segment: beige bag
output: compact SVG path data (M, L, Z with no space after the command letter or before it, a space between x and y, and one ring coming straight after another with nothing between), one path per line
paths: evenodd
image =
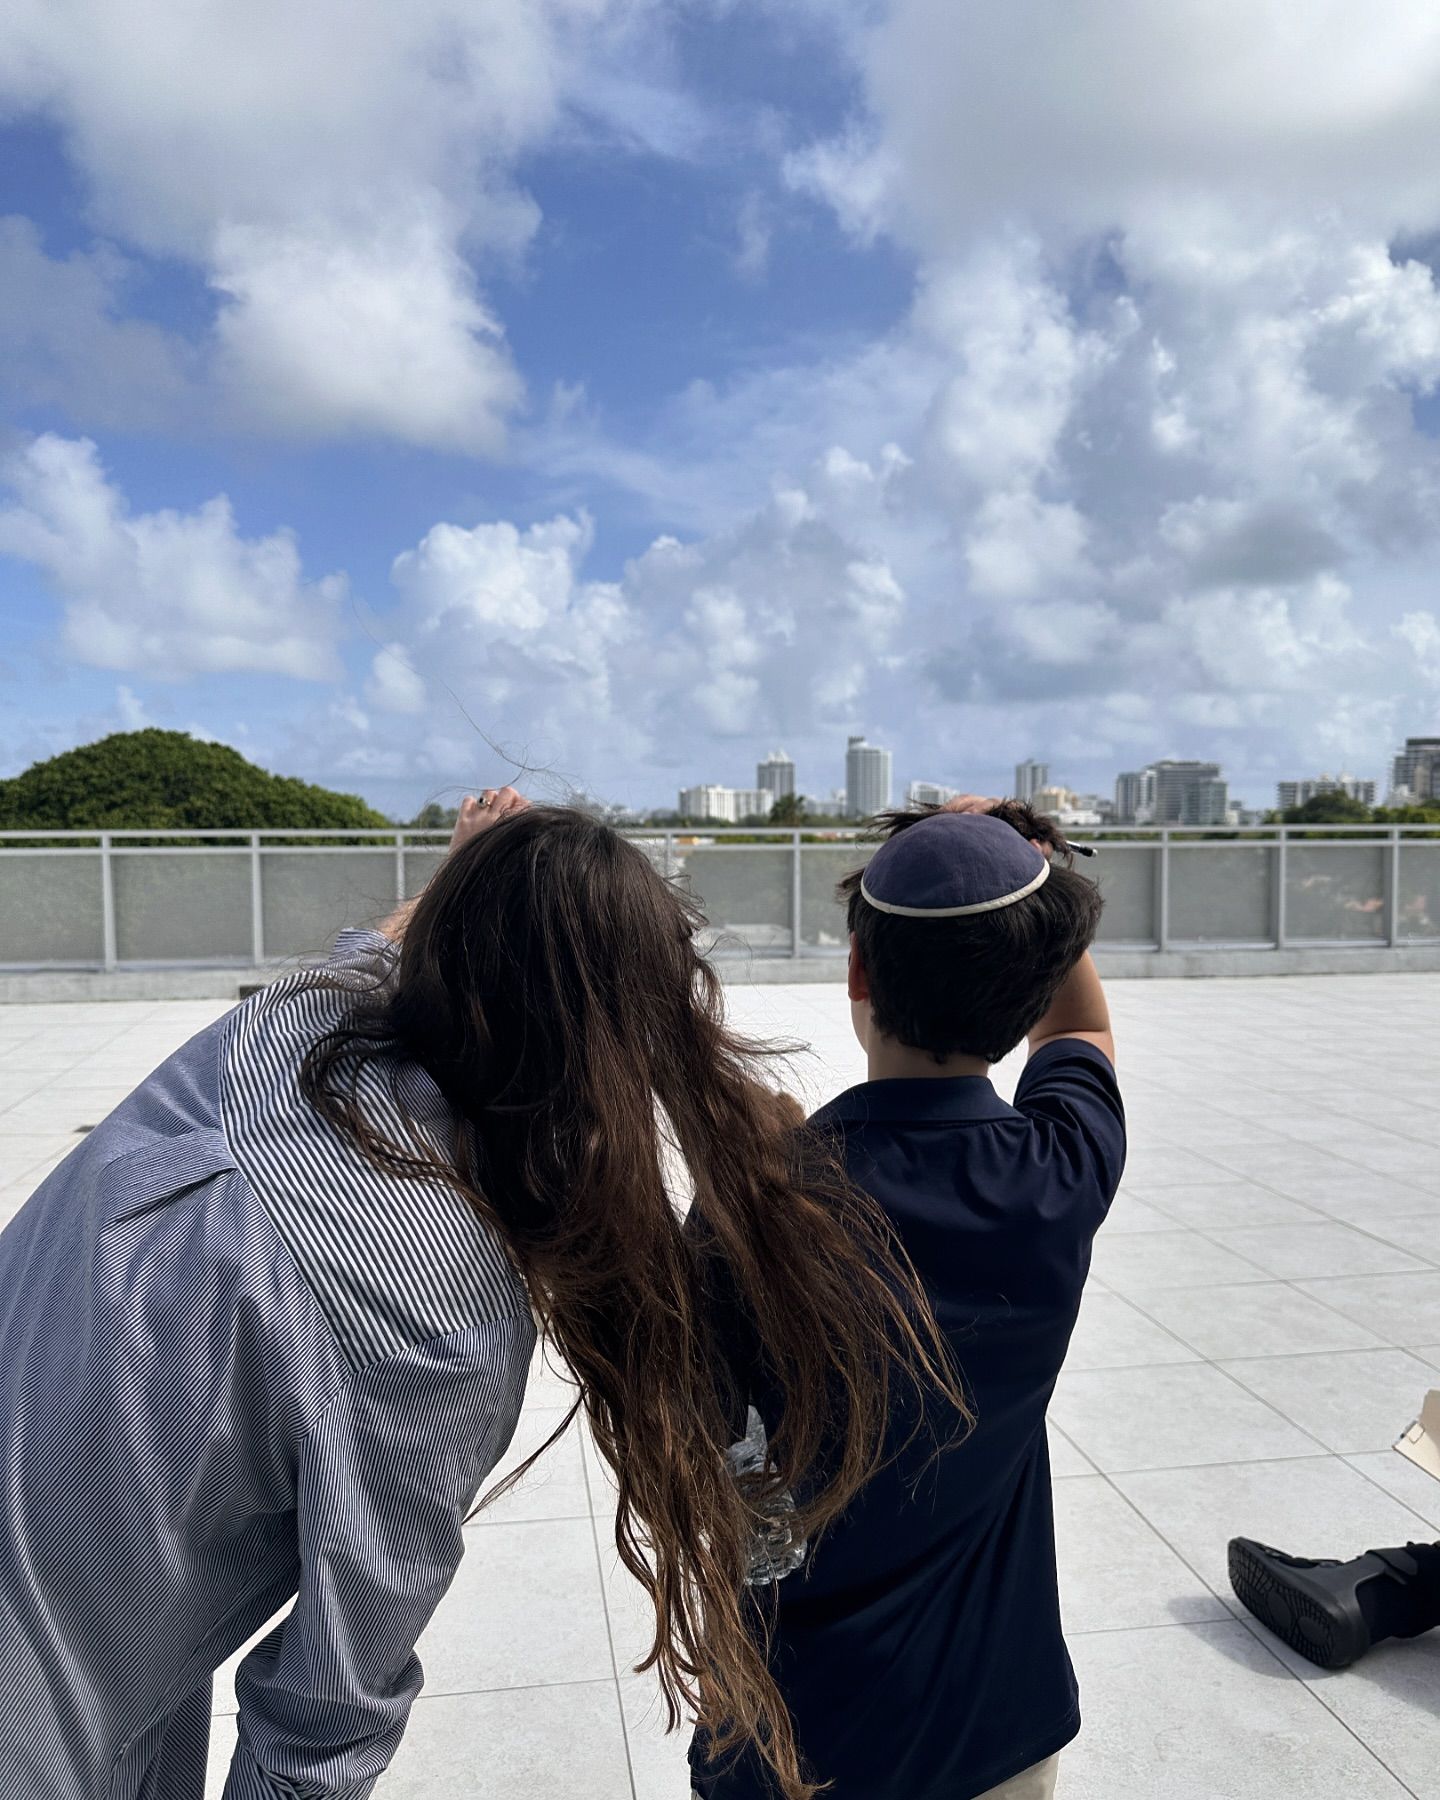
M1418 1467L1435 1479L1440 1480L1440 1390L1430 1390L1425 1398L1419 1418L1411 1424L1396 1442L1393 1447Z

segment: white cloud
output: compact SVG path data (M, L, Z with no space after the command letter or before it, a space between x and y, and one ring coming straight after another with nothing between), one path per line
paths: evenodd
M883 508L885 489L904 474L906 459L896 450L872 465L834 448L816 464L805 486L787 485L731 528L687 542L663 535L629 563L618 581L596 581L585 573L595 534L588 517L561 515L526 528L499 519L470 527L442 521L393 563L397 604L384 618L386 642L372 660L361 715L339 726L318 721L307 760L363 773L362 765L426 783L494 765L480 754L485 743L563 788L572 782L624 794L643 763L676 771L675 779L750 780L750 739L758 734L804 745L858 728L903 646L908 599L894 572L857 527L859 511Z
M143 729L152 723L144 703L128 685L120 684L116 690L115 709L121 723L121 730L132 731Z
M312 679L333 677L337 671L336 638L345 581L335 574L310 583L304 579L294 536L283 530L255 539L240 536L228 499L217 495L192 512L160 511L134 515L106 476L93 443L44 434L0 466L0 478L15 498L0 508L0 551L38 566L64 603L64 646L81 663L168 679L203 672L260 672Z
M424 679L411 663L403 645L389 642L374 655L366 688L366 698L373 707L385 713L417 715L426 711L427 691ZM368 718L361 727L368 730Z
M939 346L954 371L937 390L932 407L932 435L948 469L986 486L1034 480L1051 468L1064 429L1085 386L1104 365L1110 350L1098 333L1081 329L1070 314L1065 296L1048 276L1039 245L1031 239L989 243L962 264L934 273L924 285L916 307L915 324Z
M90 0L60 10L39 0L17 0L0 14L0 106L50 116L61 126L101 228L144 251L196 264L221 294L220 351L247 418L315 434L383 433L448 449L496 450L522 387L471 268L514 256L534 230L539 214L509 175L517 156L551 130L590 67L624 54L614 35L649 0L413 0L320 0L299 9L272 3L175 10Z
M1433 725L1427 570L1440 535L1440 453L1415 404L1440 386L1440 297L1429 261L1440 236L1440 22L1418 3L1374 11L1347 0L1299 11L1282 0L1182 0L1161 9L1126 0L1066 9L1044 0L979 10L939 0L896 0L855 13L847 33L865 103L836 137L792 151L784 170L791 188L821 200L862 243L888 233L917 258L916 301L905 322L843 365L766 372L710 407L721 477L831 433L863 457L889 438L911 461L864 527L910 596L906 635L927 675L908 717L916 738L947 720L974 742L997 732L1015 754L1026 748L1017 710L1045 705L1045 736L1091 764L1123 753L1219 753L1244 774L1325 756L1378 767L1393 733Z
M1435 688L1440 689L1440 620L1434 611L1426 609L1406 613L1393 629L1394 635L1408 650L1422 674Z
M263 424L307 435L382 435L440 448L493 453L502 448L506 418L522 398L523 387L503 347L499 325L479 299L471 275L437 219L421 219L407 232L389 224L368 242L322 225L276 233L256 227L226 227L216 234L212 285L226 297L217 324L222 369L240 414Z
M1403 0L1378 10L1355 0L1324 0L1299 8L1289 0L1174 0L1160 8L1141 0L1106 0L1076 8L1045 0L1014 0L1002 7L956 7L951 0L893 0L861 49L871 109L869 135L887 164L886 217L934 251L951 251L998 218L1021 216L1079 232L1102 231L1195 200L1296 222L1316 209L1341 208L1372 230L1432 223L1440 206L1440 121L1432 100L1440 73L1440 21L1423 0Z
M593 536L588 519L561 516L523 530L504 520L468 528L444 522L433 527L415 548L396 557L392 573L401 604L385 621L393 640L373 661L368 692L375 705L413 712L414 682L423 683L426 705L421 738L410 740L419 767L432 774L445 766L428 760L453 745L453 732L461 719L522 762L549 765L584 756L590 735L603 728L633 748L643 740L643 725L630 722L627 698L615 690L634 625L627 604L614 584L585 580L580 569ZM395 664L402 657L411 679L397 683Z
M977 511L965 548L972 592L977 596L1004 599L1031 599L1043 590L1069 587L1080 573L1088 528L1082 515L1069 503L1045 503L1026 489L992 492Z
M877 139L852 127L838 138L818 141L788 154L781 168L789 189L823 200L834 209L843 224L862 244L874 241L888 220L896 171L895 164Z
M864 242L889 234L916 263L914 305L871 343L821 345L810 360L681 390L644 436L616 444L581 394L514 436L569 510L545 525L439 523L395 563L396 601L360 700L317 725L359 769L446 771L475 744L447 691L499 742L627 791L647 767L744 781L753 736L784 739L803 759L858 727L892 735L902 760L960 780L969 755L1005 762L1049 742L1091 770L1160 753L1219 754L1242 774L1337 761L1376 770L1393 733L1434 726L1433 565L1440 512L1440 456L1416 409L1440 384L1440 299L1429 263L1440 243L1440 23L1419 4L1213 0L962 8L946 0L819 6L791 0L817 16L841 14L864 105L833 140L791 149L779 172L789 196L753 194L734 217L741 271L763 271L773 221L811 195ZM0 25L0 83L63 121L107 232L203 268L222 297L218 336L232 394L270 429L356 433L480 450L495 449L521 391L482 286L488 269L523 250L537 215L512 183L518 156L560 125L573 149L603 133L682 157L717 139L703 107L653 103L656 85L615 48L645 0L417 0L415 7L252 9L197 28L87 0L77 16L27 0ZM121 276L97 257L37 268L34 241L13 256L81 340L98 380L127 357L185 385L165 344L110 335ZM636 494L661 537L607 582L604 497Z

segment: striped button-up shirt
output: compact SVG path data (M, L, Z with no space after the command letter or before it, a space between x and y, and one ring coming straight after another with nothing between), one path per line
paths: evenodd
M11 1800L199 1800L204 1788L212 1671L293 1597L291 1612L239 1665L239 1738L225 1800L364 1800L397 1746L422 1675L413 1647L461 1560L463 1518L514 1432L535 1337L527 1296L494 1232L444 1183L387 1177L303 1100L297 1078L303 1052L340 1019L351 997L301 972L274 985L193 1039L159 1068L52 1173L0 1237L0 1797ZM363 1101L379 1130L445 1151L456 1126L437 1088L412 1066L386 1062L364 1072ZM343 933L326 973L352 989L381 975L390 946L375 933Z

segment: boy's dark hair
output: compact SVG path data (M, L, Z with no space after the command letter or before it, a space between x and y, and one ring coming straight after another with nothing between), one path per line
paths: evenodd
M928 920L887 913L871 906L860 892L861 870L848 875L838 886L867 976L874 1021L882 1035L931 1054L937 1062L952 1054L998 1062L1021 1041L1048 1009L1058 989L1094 939L1103 903L1096 885L1070 868L1072 853L1056 822L1019 801L1005 800L989 810L1025 836L1050 847L1053 861L1049 878L1023 900L989 912ZM869 823L878 835L888 838L943 808L926 806L880 814Z

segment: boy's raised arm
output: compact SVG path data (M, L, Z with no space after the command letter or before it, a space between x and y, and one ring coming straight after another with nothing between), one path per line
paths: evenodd
M1062 1038L1077 1038L1095 1045L1114 1063L1115 1047L1111 1021L1103 986L1091 954L1087 949L1059 989L1050 1007L1029 1033L1028 1045L1031 1056L1044 1045Z
M1111 1020L1102 984L1091 954L1087 949L1060 988L1047 1012L1028 1034L1028 1048L1031 1056L1046 1043L1071 1036L1094 1044L1114 1063L1115 1049ZM996 799L967 794L952 798L941 810L965 813L1004 813L1007 804ZM1049 857L1051 845L1034 837L1029 840ZM1022 829L1013 815L1007 821Z

